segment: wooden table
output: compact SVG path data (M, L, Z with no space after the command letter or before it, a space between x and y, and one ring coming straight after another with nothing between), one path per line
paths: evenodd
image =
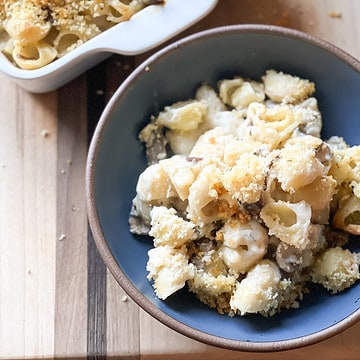
M55 92L37 95L26 92L0 74L0 315L0 358L100 358L143 359L229 359L300 359L319 356L328 359L360 359L360 323L338 335L321 343L298 350L265 354L228 351L204 345L176 333L154 320L129 299L107 270L97 252L88 227L85 200L84 173L88 145L95 125L104 106L124 78L151 53L134 57L114 56ZM334 43L354 56L360 58L360 0L221 0L212 13L176 38L211 27L240 23L262 23L279 25L298 29Z

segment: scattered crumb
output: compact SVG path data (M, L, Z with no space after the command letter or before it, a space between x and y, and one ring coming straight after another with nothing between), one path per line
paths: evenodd
M41 132L41 136L45 138L49 136L49 131L47 129L43 129Z
M128 298L126 295L123 295L121 299L122 302L127 302Z
M26 272L29 274L33 273L32 272L30 268L28 268Z
M61 169L60 172L61 174L65 174L67 172L63 169Z
M131 68L129 64L125 64L123 67L124 70L129 70Z
M59 241L63 241L66 237L66 235L65 234L61 234L58 239Z
M77 205L73 205L71 208L71 210L75 212L76 211L81 210L77 207L75 206Z
M96 95L104 95L104 90L100 89L99 89L95 91Z
M150 71L150 67L148 66L146 66L145 69L146 72Z
M288 11L283 11L278 18L276 22L276 25L286 27L291 27L291 23L289 13Z
M338 11L330 11L328 14L329 17L334 18L340 18L342 17L342 13Z

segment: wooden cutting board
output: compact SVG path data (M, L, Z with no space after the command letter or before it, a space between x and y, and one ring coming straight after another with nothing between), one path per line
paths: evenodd
M301 359L320 356L327 360L360 359L360 323L323 343L297 350L265 354L228 351L204 345L176 333L151 318L128 298L105 267L97 252L88 229L85 201L84 175L87 150L93 129L104 106L124 78L141 62L151 54L149 52L135 57L114 56L55 92L39 95L29 94L0 74L0 359L47 358L85 358L160 359L240 359ZM249 23L275 24L301 30L331 42L360 59L360 0L220 0L213 12L176 38L205 29L226 24Z

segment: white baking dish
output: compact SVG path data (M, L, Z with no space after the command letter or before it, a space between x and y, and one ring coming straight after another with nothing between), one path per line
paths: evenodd
M118 24L98 35L62 57L39 69L33 70L24 70L17 67L8 60L4 55L0 53L0 71L6 74L22 87L31 92L38 93L48 92L58 88L114 53L128 55L134 55L139 54L157 46L184 30L207 15L216 6L217 0L167 0L164 6L151 5L136 14L128 21Z

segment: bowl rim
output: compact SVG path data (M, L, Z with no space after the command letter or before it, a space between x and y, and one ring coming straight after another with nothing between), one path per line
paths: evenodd
M181 47L193 42L222 34L237 33L257 33L279 35L307 42L323 49L331 53L360 73L360 61L345 51L333 44L301 31L274 25L252 24L236 24L216 27L201 31L187 36L170 44L154 53L135 69L120 85L107 104L100 118L90 143L87 160L85 177L88 218L95 243L106 265L118 283L134 302L149 314L163 324L181 334L205 344L231 350L250 352L269 352L289 350L312 345L336 335L360 321L360 308L336 324L317 332L292 339L267 342L257 342L229 339L209 334L184 324L168 315L158 308L140 292L122 270L113 256L102 231L96 208L95 191L96 160L98 152L107 123L106 119L126 91L129 84L151 67L152 63Z

